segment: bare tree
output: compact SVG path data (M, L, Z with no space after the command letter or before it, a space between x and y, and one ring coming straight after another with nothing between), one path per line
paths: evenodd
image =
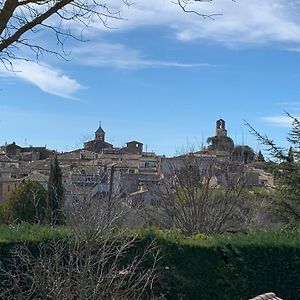
M121 202L113 196L109 204L105 197L91 197L91 194L74 193L68 200L68 205L65 209L66 220L70 231L70 237L40 244L36 250L24 245L19 246L14 249L9 264L0 268L2 283L0 290L0 299L46 299L65 300L132 299L154 299L152 288L156 278L156 265L159 258L159 252L154 242L141 243L136 236L129 235L122 229L121 224L123 215Z
M168 164L166 173L158 189L154 189L152 192L156 199L156 206L161 209L161 220L169 227L175 227L180 229L187 234L192 234L198 232L203 232L207 233L212 232L237 231L245 228L248 223L248 214L250 211L247 207L244 191L247 184L250 184L249 179L250 170L241 164L218 160L211 158L201 158L190 155L186 155L176 160L171 160Z
M120 240L111 238L101 240L96 243L86 240L79 240L71 241L61 240L53 241L47 244L41 244L35 251L24 245L18 246L14 249L10 263L4 267L0 266L2 283L0 289L0 299L44 299L67 300L106 299L153 299L152 286L155 276L157 256L152 243L143 248L140 253L136 252L134 239Z
M20 54L19 49L23 47L32 50L37 57L44 53L51 53L63 57L65 56L64 45L66 39L70 37L83 42L82 31L78 31L78 23L82 30L91 23L97 20L101 22L105 27L109 27L109 20L114 19L122 19L121 10L112 4L106 4L105 2L94 0L0 0L0 59L3 64L8 67L12 67L12 61L17 58L29 60L30 56ZM184 12L193 12L205 18L213 18L214 15L208 15L197 12L193 9L189 9L191 4L201 2L212 2L212 0L177 0L172 3L179 5ZM50 48L37 39L37 33L43 30L52 32L59 48ZM123 5L130 6L133 4L130 0L119 0L118 7ZM77 24L77 30L71 30L73 23Z

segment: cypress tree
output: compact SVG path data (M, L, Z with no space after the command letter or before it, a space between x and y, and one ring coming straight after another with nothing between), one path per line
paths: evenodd
M294 161L294 152L292 147L290 147L288 153L287 161L291 163L295 162Z
M64 201L64 190L62 182L62 174L57 157L56 155L51 163L51 166L48 184L48 209L49 221L51 225L62 224L64 223L64 217L62 212L62 208Z

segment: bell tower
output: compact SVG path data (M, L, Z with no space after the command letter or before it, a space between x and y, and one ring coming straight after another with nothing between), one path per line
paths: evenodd
M99 122L99 128L96 130L95 135L95 140L104 142L105 140L105 132L102 128L101 126L101 122Z
M216 121L216 136L220 137L221 136L227 137L227 130L225 128L225 121L222 119L220 119Z

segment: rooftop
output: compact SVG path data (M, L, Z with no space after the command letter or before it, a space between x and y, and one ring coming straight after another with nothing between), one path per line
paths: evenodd
M267 293L254 297L256 298L248 299L251 300L284 300L281 298L277 297L274 293L270 292L268 293Z

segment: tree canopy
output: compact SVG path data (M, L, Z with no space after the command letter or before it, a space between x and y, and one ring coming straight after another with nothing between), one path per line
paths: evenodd
M47 223L46 211L47 209L47 193L43 186L39 183L35 181L30 180L26 180L19 184L9 197L1 206L1 216L6 220L1 220L8 223L19 222L23 221L25 222L42 224Z

